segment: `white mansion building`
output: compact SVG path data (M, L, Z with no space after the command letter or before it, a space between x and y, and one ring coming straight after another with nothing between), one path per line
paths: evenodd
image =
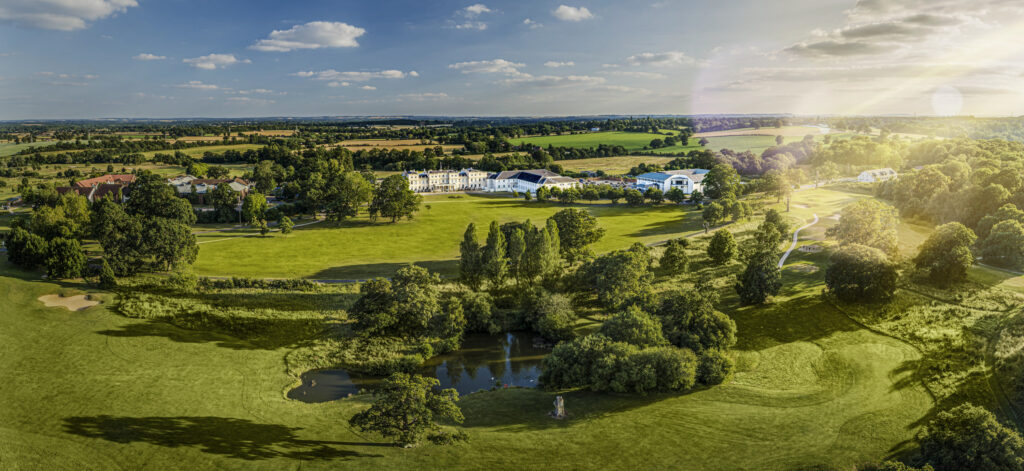
M461 170L435 170L416 172L404 172L403 176L408 180L410 189L416 192L436 192L471 191L535 193L539 187L557 187L563 189L581 186L576 179L561 176L547 170L528 170L506 171L494 174L470 168Z
M485 190L485 182L488 178L488 172L468 168L459 171L451 170L434 170L418 172L404 172L403 176L408 180L410 189L415 192L439 192Z

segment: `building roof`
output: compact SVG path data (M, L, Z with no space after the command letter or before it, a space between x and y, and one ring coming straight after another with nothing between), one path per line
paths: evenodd
M672 170L657 172L650 172L639 175L637 179L649 180L662 182L679 175L685 176L695 183L701 183L709 170L703 169L686 169L682 170Z
M77 187L88 188L101 184L118 183L124 185L134 182L136 178L134 174L112 174L78 181L73 185Z
M88 197L91 193L93 189L92 187L80 187L76 186L74 187L57 187L56 190L58 194L62 195L70 193L75 193L79 195Z
M120 190L126 192L127 188L122 185L118 184L101 184L96 187L92 197L95 201L101 199L107 195L112 194L115 198Z

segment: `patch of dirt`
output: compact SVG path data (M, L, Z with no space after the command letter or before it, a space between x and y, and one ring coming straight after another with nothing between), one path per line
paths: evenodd
M80 311L99 304L99 302L92 299L90 295L82 295L63 297L56 294L39 296L38 300L44 303L45 307L63 307L71 311Z
M802 204L792 204L792 206L797 208L804 209L808 209L809 207L808 205Z

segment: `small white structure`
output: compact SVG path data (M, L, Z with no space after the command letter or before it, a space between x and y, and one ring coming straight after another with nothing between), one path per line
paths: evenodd
M858 182L871 183L885 181L897 178L897 172L890 168L883 168L879 169L867 170L860 173L857 179Z
M240 178L228 179L201 179L186 175L168 179L168 183L174 187L179 196L186 196L192 193L193 186L197 195L202 195L214 190L219 184L226 183L233 190L239 193L244 197L248 193L252 186L250 183Z
M410 189L415 192L438 192L484 190L488 176L488 172L469 168L458 171L452 170L436 170L416 172L404 172L403 176L408 180Z
M561 176L548 170L534 170L506 171L491 175L486 181L485 190L491 192L505 192L536 193L537 189L542 187L566 189L580 186L579 180Z
M703 169L686 169L684 170L672 170L647 173L637 176L637 180L636 187L642 191L648 188L653 187L660 189L664 194L673 188L680 188L685 194L690 194L694 191L703 191L703 181L709 170Z
M600 132L601 128L599 127L592 127L591 129L590 127L590 132Z

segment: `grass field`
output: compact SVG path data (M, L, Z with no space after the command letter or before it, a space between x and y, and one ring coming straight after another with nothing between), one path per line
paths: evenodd
M656 134L614 131L604 132L558 135L530 137L510 140L514 144L519 145L527 143L544 147L549 145L581 148L596 147L600 144L613 145L620 145L631 151L643 149L654 139L664 139L665 135ZM694 140L691 146L674 146L670 149L684 152L692 148L699 148Z
M200 235L200 254L195 266L198 273L208 275L267 277L305 277L319 279L359 279L390 275L403 264L416 262L447 275L454 274L459 242L467 225L476 222L481 240L485 239L487 227L492 220L503 222L529 219L538 224L565 207L551 203L527 202L505 196L462 195L458 198L449 198L446 194L425 197L424 205L412 221L370 223L365 216L338 224L322 223L300 228L289 236L259 237L249 229ZM597 217L608 233L593 248L600 252L626 247L636 241L651 243L702 229L699 213L686 211L680 206L666 204L655 208L631 208L623 204L612 205L604 204L580 204L575 207L586 208Z
M32 147L41 147L53 144L55 142L43 141L44 142L24 143L15 144L13 143L0 143L0 157L5 157L13 155L22 150Z
M262 349L230 337L179 329L160 323L130 320L112 314L102 305L79 313L44 307L35 297L68 289L54 284L27 280L18 271L0 271L0 290L8 301L0 310L0 366L11 376L0 384L0 399L20 407L0 408L0 455L10 463L43 462L51 469L125 469L148 467L167 469L280 469L300 466L304 469L479 469L483 468L556 469L768 469L842 468L899 454L932 409L933 401L905 367L920 358L916 350L903 342L865 330L819 297L821 275L784 270L785 287L773 306L740 308L727 278L718 283L723 295L722 309L735 319L739 328L736 375L725 385L684 394L628 395L564 392L570 419L557 422L546 417L555 394L539 390L515 389L470 395L461 401L471 442L451 447L424 446L406 450L384 445L376 437L356 434L344 421L365 404L365 397L310 405L286 399L283 394L294 382L281 361L290 348ZM801 208L793 216L802 219L805 211L831 211L860 195L818 190L798 193ZM445 204L467 206L449 211L462 213L489 200L431 204L436 212ZM626 211L601 216L604 224L609 219L639 217ZM648 210L653 227L660 225L661 212ZM702 256L694 254L695 270L703 266ZM510 213L507 202L493 212ZM255 248L258 259L274 259ZM673 280L661 280L663 287L674 287ZM450 243L457 244L460 225Z
M690 252L692 271L714 273L723 299L718 307L737 322L736 372L728 384L683 394L626 395L563 391L569 418L558 422L547 417L555 393L531 389L510 389L470 395L460 400L470 443L448 447L397 448L348 428L345 421L368 402L364 396L313 405L286 399L285 392L296 383L282 360L294 346L265 348L223 335L179 329L163 323L128 319L109 312L105 304L79 312L44 307L36 298L49 293L75 294L83 287L45 282L0 262L0 292L6 301L0 308L0 368L6 375L0 386L0 424L0 469L421 469L657 469L758 470L842 469L895 456L908 449L917 430L939 407L921 381L940 386L959 376L927 377L921 367L933 364L935 333L957 332L959 317L928 318L928 307L944 303L969 305L979 321L970 328L997 338L1003 330L990 319L1020 317L999 309L989 288L1023 289L1022 276L981 267L971 268L972 296L935 293L926 298L910 291L894 307L909 316L872 317L886 306L868 304L856 318L871 324L869 330L820 295L827 255L794 252L783 271L784 289L769 306L740 307L729 278L740 262L722 268L710 267L700 252L708 238L698 235ZM530 217L536 222L557 208L502 199L430 197L432 215L423 210L416 221L380 227L374 242L381 257L393 252L409 260L436 248L455 250L466 221ZM666 220L678 221L679 209L631 210L593 206L609 233L600 250L637 240L665 238ZM821 243L832 214L865 194L823 188L795 192L790 216L798 222L820 215L820 223L801 232L801 244ZM346 235L299 238L315 226L266 241L304 251L351 259L366 249L361 223L340 229L318 229ZM258 258L271 268L286 258L276 246L248 246L222 259L224 264ZM903 224L900 228L904 254L912 253L928 227ZM985 374L970 374L972 392L991 395ZM679 288L678 279L658 278L658 289ZM253 239L233 239L212 244L249 244ZM745 237L753 222L732 229ZM210 245L204 245L199 258L209 255ZM967 386L948 384L954 393ZM897 338L916 338L914 346ZM245 302L260 304L258 294Z
M601 170L610 175L618 175L628 173L630 169L642 163L663 165L674 159L674 157L630 156L620 156L618 157L611 157L557 161L556 163L565 169L573 171L596 171Z

